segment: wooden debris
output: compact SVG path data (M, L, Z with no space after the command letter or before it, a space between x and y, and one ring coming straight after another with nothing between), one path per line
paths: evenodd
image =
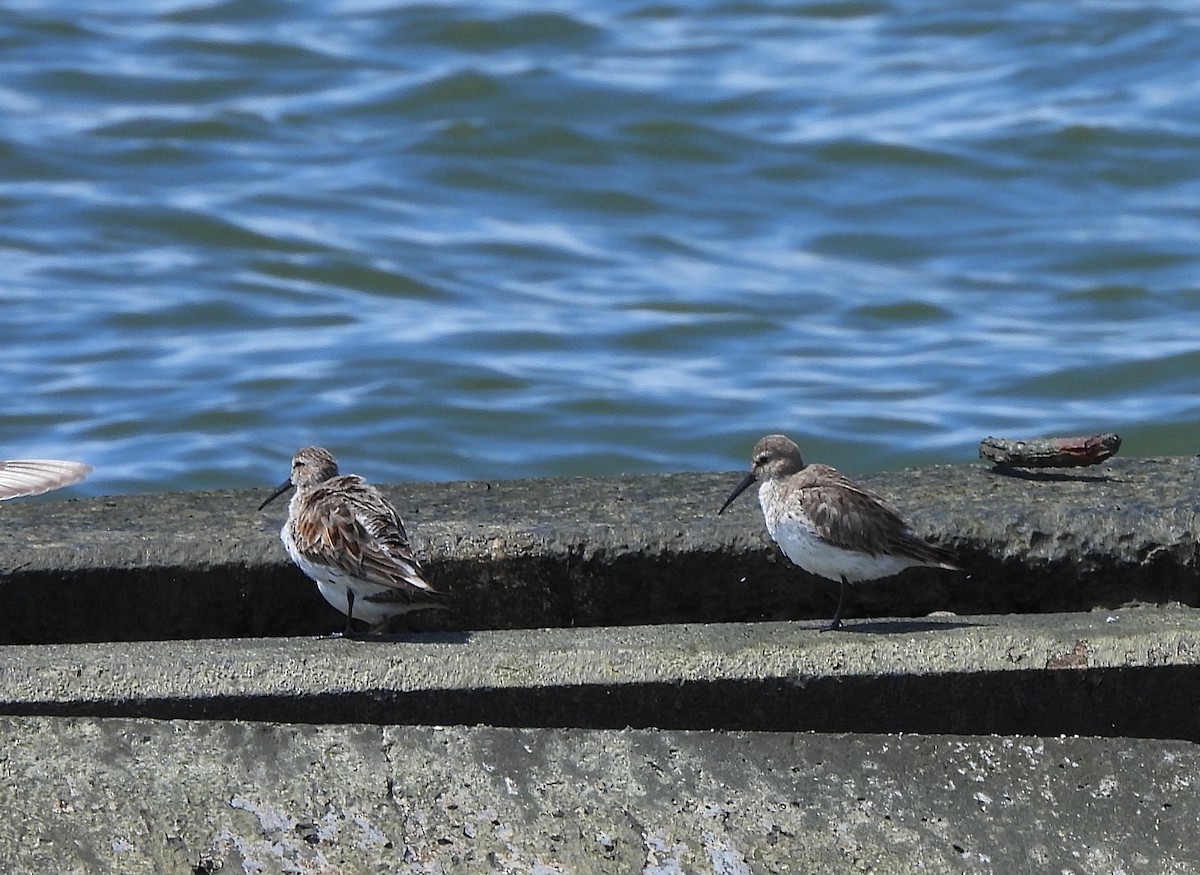
M1033 468L1058 467L1079 467L1092 465L1103 461L1114 455L1120 447L1121 439L1116 433L1106 433L1097 435L1061 438L1041 438L1028 441L988 437L980 442L979 456L1001 466Z

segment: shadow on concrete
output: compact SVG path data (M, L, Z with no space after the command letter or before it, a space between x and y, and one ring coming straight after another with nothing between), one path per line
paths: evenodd
M469 631L460 631L424 632L405 632L383 633L376 634L364 633L346 636L341 633L334 633L328 636L321 636L331 639L340 639L355 643L376 643L380 644L397 643L453 644L460 645L468 644L471 640L473 633Z
M1200 742L1200 709L1178 707L1178 690L1198 688L1200 666L1179 666L1066 670L1058 669L954 674L769 678L671 683L402 691L393 689L296 695L97 701L5 702L3 713L16 716L44 716L265 721L301 724L474 725L602 729L647 728L731 731L892 733L1169 738Z
M865 621L850 620L845 622L842 628L831 633L854 633L884 635L896 635L942 631L950 629L971 628L986 625L977 623L947 619L914 620L910 619L899 619L897 620Z
M1117 479L1103 474L1087 474L1066 472L1060 469L1056 470L1040 469L1026 469L1003 465L997 465L988 472L994 475L1039 482L1059 482L1106 483L1121 482Z

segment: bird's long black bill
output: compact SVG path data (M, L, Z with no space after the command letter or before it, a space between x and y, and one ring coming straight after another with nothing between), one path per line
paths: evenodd
M743 492L758 479L752 471L745 477L733 491L724 503L718 512L718 516Z
M287 491L293 486L290 479L279 486L259 507L260 511L266 507L269 503Z

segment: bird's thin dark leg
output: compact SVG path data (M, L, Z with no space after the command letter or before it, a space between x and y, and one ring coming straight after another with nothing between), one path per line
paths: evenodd
M347 588L347 617L346 626L343 635L346 637L354 637L355 634L352 627L353 617L353 607L355 599L355 594L353 589Z
M842 622L841 618L844 601L844 597L847 585L847 580L842 574L837 607L833 618L826 626L822 627L821 631L835 631L842 628Z

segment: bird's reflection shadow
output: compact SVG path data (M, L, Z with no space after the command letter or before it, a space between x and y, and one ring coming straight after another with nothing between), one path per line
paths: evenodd
M472 632L465 630L455 631L419 632L365 633L358 633L348 636L341 632L320 636L320 640L333 640L342 639L353 642L374 643L438 644L449 644L460 645L469 643L473 636Z
M983 624L946 618L948 619L925 619L845 621L843 627L829 634L846 633L879 634L906 634L953 629L982 627L988 624Z

